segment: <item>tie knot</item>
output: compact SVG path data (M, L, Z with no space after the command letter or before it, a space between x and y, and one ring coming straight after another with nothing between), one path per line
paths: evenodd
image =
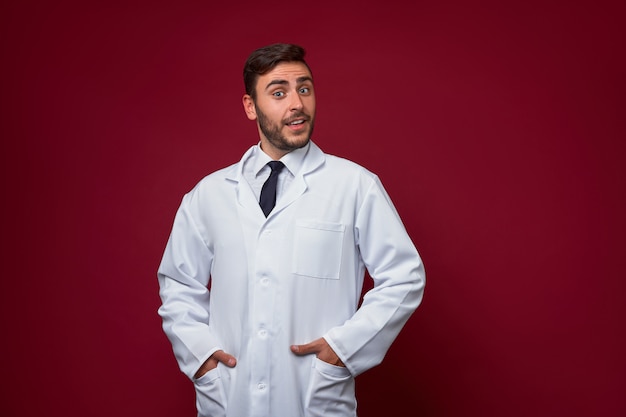
M268 164L270 167L273 174L275 172L278 173L284 168L284 164L280 161L271 161Z

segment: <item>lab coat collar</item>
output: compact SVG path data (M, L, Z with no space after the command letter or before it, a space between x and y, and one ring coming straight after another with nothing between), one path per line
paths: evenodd
M296 173L293 181L289 188L283 196L279 198L274 209L267 218L270 218L292 203L306 191L307 187L305 179L306 175L315 170L323 164L325 160L325 155L321 149L312 141L310 141L309 149L304 158L299 172ZM249 185L243 175L243 169L244 163L252 154L257 144L248 149L241 159L239 163L232 166L230 170L226 173L226 179L236 183L238 201L242 206L246 207L254 205L258 207L258 203ZM263 214L259 207L258 213L263 217Z
M310 141L309 148L307 153L302 162L300 171L294 174L296 178L305 176L312 171L316 169L324 163L325 159L325 153L312 141ZM246 151L239 162L231 167L226 173L226 179L238 183L245 182L243 175L244 162L250 157L258 145L254 145Z

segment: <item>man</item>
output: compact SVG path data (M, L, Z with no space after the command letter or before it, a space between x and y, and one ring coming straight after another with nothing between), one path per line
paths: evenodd
M277 43L254 51L245 63L243 107L248 118L257 122L260 142L247 151L239 163L210 174L183 198L158 272L162 305L158 311L182 371L194 381L198 416L261 417L341 417L356 416L354 377L381 362L385 353L422 298L425 280L422 263L378 177L350 161L325 154L311 141L316 111L314 83L301 46ZM359 304L366 267L375 284Z

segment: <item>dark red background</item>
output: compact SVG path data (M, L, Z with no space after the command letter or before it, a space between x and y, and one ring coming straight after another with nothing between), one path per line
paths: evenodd
M178 370L156 312L159 305L156 270L180 199L201 177L236 160L257 138L255 125L246 119L241 106L243 62L252 49L274 41L296 42L306 46L315 75L319 113L314 139L325 151L352 159L380 174L425 262L428 281L424 302L392 348L383 364L358 378L359 416L626 416L625 187L626 86L624 2L572 2L355 2L188 2L56 2L7 1L0 8L1 73L2 285L0 310L2 323L2 375L0 409L1 416L195 416L192 386Z

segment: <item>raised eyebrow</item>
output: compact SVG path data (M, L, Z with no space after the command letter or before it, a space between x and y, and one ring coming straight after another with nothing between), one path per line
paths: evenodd
M280 79L277 79L270 81L267 85L265 89L266 90L275 85L287 85L290 83L286 80ZM298 77L296 80L297 84L301 84L307 82L313 83L312 77L308 76L301 76L303 77Z
M309 76L304 76L297 78L297 83L300 84L304 83L308 81L308 82L313 83L313 79Z
M269 82L266 87L265 90L269 89L271 86L276 85L288 85L288 81L279 79L277 79Z

